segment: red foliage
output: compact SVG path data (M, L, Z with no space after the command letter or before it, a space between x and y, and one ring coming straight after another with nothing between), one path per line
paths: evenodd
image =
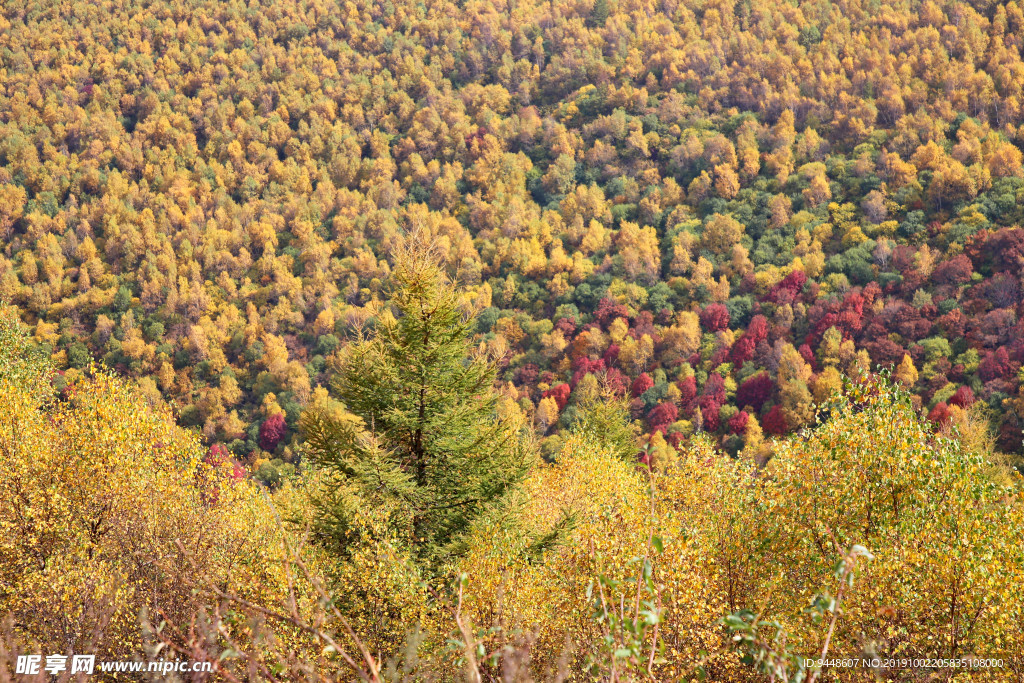
M617 344L610 344L608 348L602 356L602 360L605 362L606 366L610 366L616 362L620 351L620 346Z
M932 327L932 323L921 315L920 311L903 302L887 310L885 314L887 316L890 329L893 329L906 339L917 340L927 336Z
M637 339L646 334L654 338L658 337L652 313L648 311L641 311L636 317L631 327L630 333Z
M693 409L691 405L697 394L696 379L693 375L684 379L680 380L677 384L681 394L680 403L688 413Z
M633 397L638 397L648 390L653 387L654 383L651 377L647 373L643 373L635 379L631 385L630 392Z
M1018 277L1010 273L999 272L987 281L984 288L985 295L990 302L998 308L1007 308L1017 305L1021 300L1021 290Z
M233 482L238 481L244 478L246 474L245 470L231 455L229 450L222 444L216 443L211 446L209 451L203 460L214 467L221 467L226 464L230 465L231 470L228 478Z
M710 332L714 332L727 329L730 321L728 309L722 304L714 303L707 306L700 314L700 320L703 327Z
M277 446L286 434L287 428L284 417L280 412L269 417L261 424L258 437L260 448L266 451L271 452L275 450Z
M965 365L961 363L957 363L951 367L949 377L954 381L965 381L967 377Z
M724 380L718 373L712 373L705 383L701 396L697 399L703 418L704 429L711 432L718 431L720 424L720 418L719 413L722 406L726 401L726 394Z
M760 412L763 406L772 396L775 390L775 383L767 372L762 372L745 380L738 388L736 396L736 405L741 406L749 406L756 412Z
M968 320L961 310L954 309L949 312L939 317L935 322L938 327L947 339L955 339L964 336Z
M807 280L806 274L798 270L794 270L788 275L770 289L764 300L776 303L792 303L801 292Z
M731 431L736 434L741 435L743 434L749 421L749 414L745 411L740 411L728 421L728 426Z
M567 403L571 392L571 388L569 384L565 383L561 383L549 389L542 394L543 398L553 397L558 405L559 411L562 411Z
M219 443L211 444L208 454L204 458L205 462L215 466L225 463L230 459L230 453L227 447Z
M730 352L730 347L726 346L721 346L714 351L711 358L711 367L717 367L723 363L728 359Z
M554 328L562 332L565 337L570 337L575 333L577 326L575 318L571 317L567 318L561 318L555 323Z
M850 312L854 314L858 317L862 317L864 308L865 298L861 291L855 290L846 294L843 300L842 309Z
M1008 354L1011 360L1017 361L1019 363L1024 363L1024 319L1018 323L1013 340L1009 345L1008 350Z
M833 310L827 310L836 308L835 302L817 302L808 310L808 319L814 321L811 328L811 332L807 338L808 342L814 345L818 345L824 334L830 327L839 327L839 314Z
M994 347L1009 343L1015 335L1016 315L1012 309L1001 308L993 310L984 315L980 320L975 319L970 336L983 346Z
M847 337L852 336L859 332L863 326L863 317L861 313L855 310L848 309L842 311L839 315L836 324L837 328Z
M928 415L928 419L936 425L943 425L949 422L950 418L950 412L946 402L940 402L931 409Z
M717 400L715 396L703 395L697 401L700 408L703 419L703 428L709 432L717 432L720 426L720 411L722 403Z
M645 406L645 402L640 398L638 397L633 399L629 404L630 413L633 418L638 419L642 417Z
M628 386L628 378L622 372L615 368L608 368L605 372L605 381L609 389L616 395L621 396L626 394Z
M592 360L586 357L579 357L574 360L572 364L574 371L571 381L571 386L575 386L583 376L589 373L597 374L605 370L606 364L603 359Z
M948 401L949 405L965 408L973 404L976 400L973 392L969 386L961 386Z
M986 231L979 232L967 246L966 253L971 259L976 269L980 270L986 266L990 266L993 271L1019 271L1024 260L1024 229L1017 227L1013 228L1004 228L994 232Z
M570 380L570 386L575 387L584 376L591 373L587 370L582 368L574 372Z
M864 325L864 307L868 298L862 292L854 291L847 294L845 298L840 302L834 299L815 302L808 311L808 319L811 323L811 332L807 338L807 343L813 346L818 345L825 332L831 327L836 327L842 334L844 338L850 338L856 336L862 329ZM876 296L873 289L870 297Z
M516 384L523 386L524 385L530 387L536 382L539 376L540 372L539 366L535 363L528 363L516 370L515 380Z
M713 398L719 405L724 404L726 398L726 394L724 378L719 373L712 373L708 378L705 384L702 394L704 396Z
M662 402L653 408L648 414L647 418L652 432L658 431L663 432L667 431L668 426L675 422L678 416L678 409L674 403L668 402Z
M762 315L755 315L751 321L747 329L733 345L729 357L732 362L738 366L751 359L758 344L767 339L768 327L766 318Z
M1011 413L1007 413L1004 417L997 434L997 443L1000 449L1006 452L1019 452L1024 446L1024 425L1021 424L1020 419Z
M932 274L932 280L936 283L942 285L959 285L970 281L973 270L973 265L970 259L964 254L960 254L951 259L940 264L935 268Z
M762 419L762 423L763 431L767 434L776 436L785 434L788 430L788 426L785 418L779 405L774 405Z
M891 365L897 362L901 361L906 352L904 348L886 337L882 337L874 341L869 341L864 343L864 347L868 352L872 360L877 364L883 366Z
M600 301L594 315L597 322L605 329L617 318L624 318L628 320L629 316L629 312L625 305L619 303L612 299L606 297Z
M605 365L602 359L593 360L586 356L582 356L572 360L572 367L574 371L597 372L604 369Z
M812 370L816 371L818 370L817 361L811 348L808 344L805 343L799 347L798 351L802 358L811 366Z
M1012 372L1012 368L1007 351L1004 347L1000 347L994 351L989 352L986 356L980 363L978 369L978 375L985 382L1006 377Z
M862 291L854 291L849 293L840 301L833 299L827 299L823 301L816 301L807 312L807 318L811 323L811 332L807 337L807 343L814 347L820 343L821 338L828 329L834 327L842 333L844 339L849 339L858 335L864 326L864 304L873 300L878 294L878 284L865 295Z
M871 280L861 291L865 303L870 306L882 293L881 288L877 282Z
M913 269L915 265L916 250L913 246L905 244L899 244L893 250L891 257L889 270L892 272L905 273Z

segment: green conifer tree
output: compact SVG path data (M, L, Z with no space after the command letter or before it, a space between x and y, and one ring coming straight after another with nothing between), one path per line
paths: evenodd
M461 541L474 520L524 477L533 457L530 443L514 419L499 416L494 364L472 354L468 337L473 322L460 306L457 291L438 266L420 257L395 267L392 304L397 316L386 310L378 317L373 335L348 345L341 355L332 384L333 395L342 402L347 413L320 405L308 409L301 420L309 455L328 477L326 493L317 500L317 534L343 552L357 528L368 528L356 521L359 516L387 517L387 528L410 544L430 566L460 553Z

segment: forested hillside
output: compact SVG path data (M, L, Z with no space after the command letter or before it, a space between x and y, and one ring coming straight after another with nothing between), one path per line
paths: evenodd
M839 374L888 365L934 423L958 422L969 407L992 423L1001 451L1022 452L1023 304L1024 12L1017 2L841 2L610 0L488 2L122 1L5 3L0 28L0 298L14 305L69 381L95 360L138 379L145 394L173 399L181 421L274 482L294 469L298 415L325 383L328 360L355 332L373 326L400 237L413 231L433 237L477 317L475 342L499 360L503 391L520 403L554 454L579 405L604 382L625 396L658 450L704 431L730 453L812 423L813 405L839 386Z
M304 451L315 466L269 494L214 452L207 456L196 433L174 425L170 412L109 372L95 371L58 391L53 366L6 308L0 308L0 495L9 503L0 507L0 679L9 680L25 653L75 652L136 661L176 658L212 663L212 673L183 676L183 680L561 682L720 681L729 683L952 680L1012 683L1024 675L1024 523L1020 478L994 462L983 441L938 436L904 391L877 376L849 380L822 405L819 422L803 434L773 441L771 460L729 459L704 432L679 450L649 448L637 463L638 426L630 421L627 400L607 393L583 401L551 464L537 458L536 437L516 402L489 386L498 368L474 350L456 292L435 266L401 265L395 271L392 303L372 335L344 347L328 395L319 394L300 419ZM16 678L42 683L50 676Z
M1021 681L1024 665L1024 445L1024 11L1021 0L457 0L30 0L0 4L0 680L9 680L24 653L73 652L142 662L168 656L213 663L213 672L186 680L551 681ZM877 658L898 664L841 670L808 662L818 658Z

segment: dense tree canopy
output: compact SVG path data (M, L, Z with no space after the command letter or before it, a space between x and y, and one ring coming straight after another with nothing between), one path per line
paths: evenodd
M918 377L906 385L928 412L964 387L989 408L1002 450L1020 453L1022 440L1022 162L1024 12L1017 2L787 3L773 0L740 6L612 0L551 3L354 2L338 7L307 1L73 4L73 12L36 1L6 5L0 17L0 297L14 305L70 379L95 359L140 379L145 393L174 399L183 421L269 477L294 469L298 415L326 379L327 359L376 313L403 232L422 231L443 248L446 266L480 316L476 332L544 436L551 438L572 423L580 381L589 374L625 392L645 372L655 383L633 407L647 429L680 440L703 428L734 452L743 442L726 426L738 411L783 432L807 421L806 397L825 395L834 371L912 361ZM741 402L735 390L764 369L774 379L780 364L792 370L756 404ZM569 400L544 401L561 384L568 384ZM679 400L692 376L700 398ZM723 378L724 395L704 386Z
M755 630L774 630L772 657L877 653L902 658L1006 656L1006 669L970 673L977 680L1020 680L1024 570L1019 468L1024 447L1024 13L1019 0L757 0L493 0L151 0L29 0L0 7L0 603L0 679L11 652L51 645L141 656L151 644L210 657L235 678L453 680L461 670L523 680L569 667L605 678L760 680L730 637L769 653ZM433 248L437 266L409 259L411 241ZM826 595L844 580L842 610Z

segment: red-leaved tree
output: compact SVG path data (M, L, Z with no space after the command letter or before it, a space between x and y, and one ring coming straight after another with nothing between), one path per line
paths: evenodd
M267 418L260 426L259 435L259 444L261 449L270 452L274 451L279 443L285 436L287 429L284 416L280 413L276 413Z

